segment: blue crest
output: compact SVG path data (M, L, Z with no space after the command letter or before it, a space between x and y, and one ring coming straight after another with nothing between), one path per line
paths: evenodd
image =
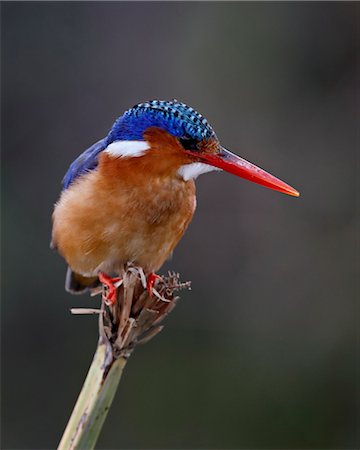
M150 127L158 127L165 130L176 137L194 139L200 141L204 139L215 138L215 132L204 117L192 108L176 100L166 101L154 100L138 104L128 110L120 117L116 121L107 137L107 144L117 140L143 140L143 134L146 129Z
M158 127L165 130L174 136L179 138L192 139L198 141L205 139L216 138L216 134L207 121L203 116L187 105L176 100L166 101L153 100L147 102L138 104L128 110L121 116L115 122L107 136L96 143L82 153L70 166L63 180L63 186L66 190L76 178L81 175L96 168L99 154L111 143L118 140L144 140L143 133L150 127Z

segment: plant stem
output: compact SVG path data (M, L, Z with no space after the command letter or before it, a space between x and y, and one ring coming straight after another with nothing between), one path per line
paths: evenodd
M128 267L121 275L122 285L117 292L117 301L113 304L108 304L103 297L100 311L87 308L83 311L74 307L73 313L99 314L99 333L100 337L94 357L84 384L57 450L92 450L95 446L118 386L124 368L128 358L136 346L148 341L161 331L163 327L159 323L173 310L179 297L174 296L175 291L189 287L189 283L180 283L178 274L172 272L158 280L156 289L157 296L151 294L146 287L146 278L142 268Z
M127 360L121 356L119 359L113 359L111 347L104 339L100 338L98 346L84 384L57 450L77 450L82 449L90 450L94 448L111 404L116 392L121 376Z

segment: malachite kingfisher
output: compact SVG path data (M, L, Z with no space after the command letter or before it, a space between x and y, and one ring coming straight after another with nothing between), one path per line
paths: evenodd
M196 207L195 180L200 174L217 170L222 170L249 180L274 190L297 197L299 193L292 187L249 162L225 149L220 143L213 129L204 117L192 108L176 100L166 101L153 100L133 106L116 120L106 137L100 140L82 153L70 166L63 180L63 190L53 212L52 246L64 257L68 265L65 289L72 293L81 293L93 288L101 282L107 287L107 300L110 304L116 300L115 275L119 275L127 264L142 267L148 279L148 288L152 289L156 277L155 273L166 261L183 235L193 216Z

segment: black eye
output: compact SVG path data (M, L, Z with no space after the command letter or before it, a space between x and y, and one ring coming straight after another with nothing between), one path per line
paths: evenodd
M185 150L196 151L198 151L198 145L199 141L193 138L185 137L178 139Z

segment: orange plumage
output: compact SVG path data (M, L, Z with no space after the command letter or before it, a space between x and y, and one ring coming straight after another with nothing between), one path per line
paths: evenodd
M127 261L140 266L147 272L153 272L159 269L172 252L185 231L194 213L196 204L194 180L184 181L177 173L178 168L190 161L190 157L182 152L176 139L161 129L151 129L145 135L151 147L144 156L136 158L114 158L105 153L100 155L98 167L93 171L80 176L68 189L64 191L55 207L53 218L53 243L68 263L72 270L86 277L96 276L101 271L108 273L118 273Z

